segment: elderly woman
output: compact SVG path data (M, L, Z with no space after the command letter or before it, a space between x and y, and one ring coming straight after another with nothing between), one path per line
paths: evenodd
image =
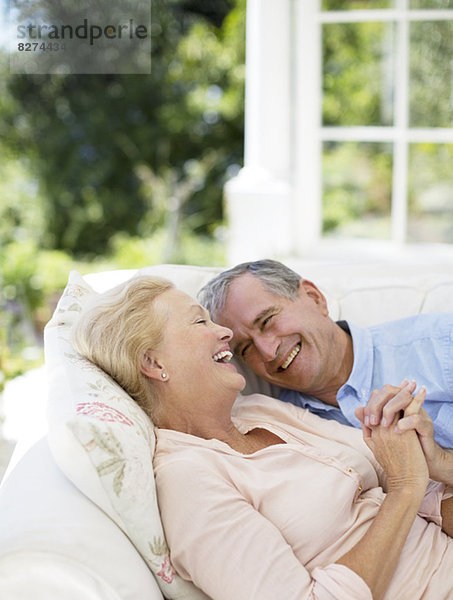
M167 281L141 276L109 293L81 319L73 337L77 350L111 375L143 407L157 427L157 444L154 465L161 515L174 566L181 576L191 580L214 600L339 599L439 600L453 597L453 487L453 455L442 450L433 440L432 425L421 407L425 390L415 391L415 383L403 382L396 396L390 387L373 393L382 398L393 394L406 411L391 427L364 428L363 437L358 430L320 418L301 408L259 395L236 399L246 383L230 361L231 331L212 322L206 310Z

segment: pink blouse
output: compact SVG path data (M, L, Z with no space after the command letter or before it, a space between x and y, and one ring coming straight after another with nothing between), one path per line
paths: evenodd
M160 510L173 565L181 576L192 581L214 600L296 600L308 599L331 600L372 600L371 592L365 582L349 568L334 563L361 539L377 513L385 495L380 486L383 471L363 441L361 431L326 420L290 404L256 394L236 400L232 415L234 424L243 433L256 427L269 429L287 443L268 447L246 456L215 439L207 440L172 430L157 429L157 443L154 464ZM408 537L385 598L389 600L438 600L453 598L453 541L441 530L440 501L453 495L453 489L431 481L422 506Z

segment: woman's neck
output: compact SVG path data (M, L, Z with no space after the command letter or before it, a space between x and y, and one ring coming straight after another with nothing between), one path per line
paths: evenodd
M181 405L176 405L178 410L172 410L172 402L164 402L165 409L157 412L155 423L157 427L179 431L205 439L216 439L227 444L235 450L244 454L249 454L257 451L267 446L283 442L279 437L266 429L256 428L244 434L239 431L231 420L231 406L228 406L228 410L219 410L218 407L210 412L210 403L206 403L201 412L189 404L187 410L181 410Z

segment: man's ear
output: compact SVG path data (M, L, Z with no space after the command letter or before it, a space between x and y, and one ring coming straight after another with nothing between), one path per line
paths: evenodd
M141 373L152 379L161 380L168 378L166 373L163 366L159 361L154 355L152 351L148 349L142 357L140 365L140 369Z
M308 297L314 301L318 308L324 316L328 316L328 310L327 301L324 295L314 283L310 281L305 279L301 279L299 283L299 295L302 296Z

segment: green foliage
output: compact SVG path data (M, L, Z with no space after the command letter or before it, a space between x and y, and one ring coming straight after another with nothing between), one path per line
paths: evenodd
M38 182L30 174L30 161L25 157L16 157L0 146L0 247L12 241L31 240L38 244L42 242L44 237L44 201L38 191Z
M3 245L0 257L0 359L4 381L14 377L42 362L42 335L43 327L50 317L60 294L66 284L69 271L73 268L83 268L82 263L75 263L70 256L60 251L39 250L36 242L32 240L13 241Z
M111 241L109 259L116 268L141 268L153 264L159 264L164 262L165 250L168 240L168 234L163 228L150 238L130 237L123 233L117 233ZM180 254L175 256L175 262L179 264L206 265L221 266L225 264L225 256L224 247L221 241L211 237L195 235L186 229L182 235Z
M15 241L3 245L0 255L0 391L6 381L43 362L42 339L43 328L50 318L67 280L70 270L74 269L84 273L123 268L138 268L161 263L168 240L168 234L162 227L152 238L132 237L120 232L112 238L108 253L91 263L74 260L68 253L57 250L40 250L33 240L19 242ZM205 265L225 265L224 245L215 238L195 235L189 231L184 231L177 261L182 264Z
M170 2L155 0L153 4L152 72L150 76L134 75L11 76L8 81L8 92L13 101L3 112L5 117L0 132L13 151L29 158L32 171L45 198L46 247L92 256L103 251L110 238L119 230L131 235L148 235L169 222L160 188L164 187L167 202L172 194L178 196L181 185L187 191L176 209L182 217L193 217L193 232L211 236L211 224L222 220L222 189L228 167L241 161L243 144L244 22L245 1L241 0L228 15L229 3ZM154 179L153 186L144 185L143 166ZM195 160L201 173L193 182L190 166ZM195 12L205 14L203 20Z
M394 0L322 0L322 6L323 10L347 10L370 9L389 8L393 8L393 4Z
M132 268L163 262L224 264L224 249L217 233L221 230L223 185L229 173L241 162L243 151L243 112L245 21L245 0L152 0L152 75L10 75L7 55L0 52L0 322L0 383L42 361L42 332L72 268L82 272L119 268Z
M453 123L453 107L451 99L451 62L453 58L452 40L453 36L453 22L449 21L443 22L427 21L429 22L413 23L410 30L411 55L410 74L411 87L410 92L410 126L415 127L451 127Z
M362 125L392 125L392 79L393 67L391 55L386 57L386 51L391 50L393 42L393 26L387 23L373 23L326 24L323 28L323 125L357 126Z
M390 148L386 144L368 143L332 143L327 145L324 153L323 170L324 191L323 198L323 228L327 234L346 228L351 235L355 235L359 231L361 236L376 237L388 237L391 193L392 157ZM371 231L370 220L374 221L374 227L379 227L375 232ZM358 223L352 230L351 223Z

